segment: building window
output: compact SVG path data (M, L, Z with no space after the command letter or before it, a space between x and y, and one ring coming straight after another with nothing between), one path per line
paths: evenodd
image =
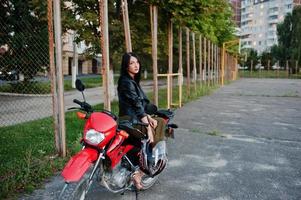
M271 20L278 19L278 15L271 15L273 16L269 16L269 20Z

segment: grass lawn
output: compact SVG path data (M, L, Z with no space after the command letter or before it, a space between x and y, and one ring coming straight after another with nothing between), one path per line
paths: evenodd
M260 70L252 71L252 72L248 70L241 70L239 71L239 75L240 77L249 78L293 78L291 79L299 78L300 80L301 76L301 73L297 74L292 74L288 75L287 71L283 70Z
M75 112L66 112L66 130L67 152L67 158L62 158L57 156L55 148L52 117L47 118L12 126L0 128L0 142L1 140L0 157L1 162L0 165L0 199L7 198L17 198L19 193L27 192L31 192L42 185L46 178L50 177L62 169L64 165L71 155L78 151L81 147L79 141L81 137L84 121L77 119ZM184 85L183 90L183 105L187 102L195 99L201 96L209 94L213 90L219 86L213 86L209 87L204 85L201 87L198 83L195 91L192 83L191 88L191 96L187 97L186 93L187 89ZM159 92L159 108L166 108L166 89L161 89ZM116 114L118 113L118 102L112 102L112 112ZM174 102L177 102L178 90L176 86L173 90ZM93 107L96 109L102 108L103 104ZM149 99L152 99L152 95L148 94ZM86 79L84 84L88 85ZM95 82L93 80L91 84L95 84Z
M0 85L0 92L15 93L36 94L50 94L51 90L51 86L50 81L39 82L35 81L33 82L29 82L25 83L21 82L5 84ZM88 88L98 87L102 86L102 79L100 74L99 77L80 77L80 78L84 83L85 81L85 87ZM64 80L64 90L67 91L74 90L74 88L72 88L72 81L70 80Z

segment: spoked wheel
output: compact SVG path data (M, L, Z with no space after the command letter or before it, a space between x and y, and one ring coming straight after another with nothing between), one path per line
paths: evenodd
M80 181L73 183L66 183L60 195L59 199L62 200L84 200L89 189L89 176L91 171L87 171L81 179Z

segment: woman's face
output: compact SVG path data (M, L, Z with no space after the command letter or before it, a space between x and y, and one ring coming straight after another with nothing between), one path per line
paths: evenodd
M139 72L140 66L139 62L138 62L137 58L136 58L132 56L130 58L129 65L127 70L130 76L133 77Z

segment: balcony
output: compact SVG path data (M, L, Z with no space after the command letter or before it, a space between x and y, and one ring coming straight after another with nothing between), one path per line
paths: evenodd
M241 48L244 49L249 49L253 48L251 45L247 44L244 45L243 44Z
M269 17L268 22L270 24L274 24L279 22L278 17L278 15L273 15Z
M252 18L251 17L247 17L249 18L241 19L241 23L243 24L244 23L249 24L247 23L252 22Z
M279 10L273 10L275 11L270 11L268 12L268 16L272 16L277 15L278 16L279 14Z
M277 36L273 34L272 35L268 35L267 38L269 39L273 39L277 40Z

